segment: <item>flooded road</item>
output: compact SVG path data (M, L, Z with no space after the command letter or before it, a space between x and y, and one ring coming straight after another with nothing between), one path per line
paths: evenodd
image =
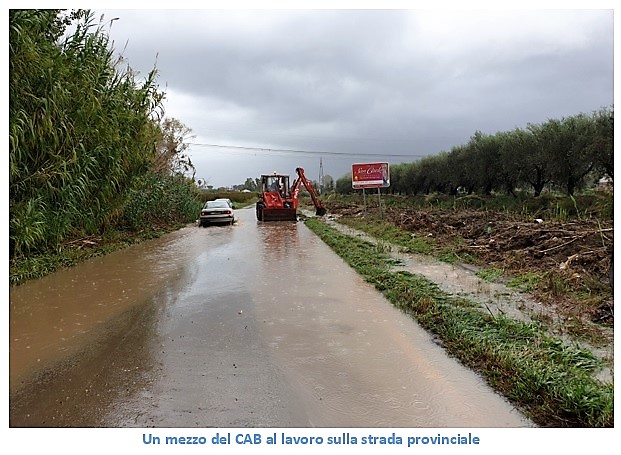
M257 223L252 209L238 210L235 226L187 227L164 238L138 245L10 290L10 426L135 427L521 427L532 425L474 374L446 355L412 319L399 311L356 274L301 222Z

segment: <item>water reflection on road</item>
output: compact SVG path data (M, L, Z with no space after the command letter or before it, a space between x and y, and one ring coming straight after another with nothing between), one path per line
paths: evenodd
M264 225L259 228L265 264L261 275L263 287L254 297L258 315L263 319L265 339L289 379L295 386L309 416L310 424L316 426L428 427L433 426L524 426L526 422L501 399L489 390L481 379L449 358L412 319L393 307L375 290L350 269L307 229L293 225L284 226Z
M531 425L477 376L448 357L413 320L390 305L300 222L258 223L252 210L239 210L236 226L200 228L190 226L174 234L93 261L11 290L10 332L11 426L296 427L511 427Z

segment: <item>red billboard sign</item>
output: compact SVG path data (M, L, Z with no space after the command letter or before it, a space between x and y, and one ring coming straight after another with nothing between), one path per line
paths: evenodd
M384 162L380 162L376 163L358 163L352 165L352 189L377 188L389 187L390 183L389 164Z

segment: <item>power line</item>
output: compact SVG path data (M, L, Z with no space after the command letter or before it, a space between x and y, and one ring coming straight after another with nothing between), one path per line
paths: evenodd
M415 157L420 158L426 156L419 154L405 154L383 153L368 153L346 152L322 151L318 151L295 149L282 149L276 148L254 147L218 144L196 143L188 143L189 146L208 147L249 151L273 152L295 154L317 155L338 156L349 156L388 157L406 157L411 158Z

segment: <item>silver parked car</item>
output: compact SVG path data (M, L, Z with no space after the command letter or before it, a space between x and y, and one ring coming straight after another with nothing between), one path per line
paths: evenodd
M199 222L199 226L206 226L212 223L220 223L233 224L235 220L233 207L226 201L224 200L215 200L206 202L200 214Z

